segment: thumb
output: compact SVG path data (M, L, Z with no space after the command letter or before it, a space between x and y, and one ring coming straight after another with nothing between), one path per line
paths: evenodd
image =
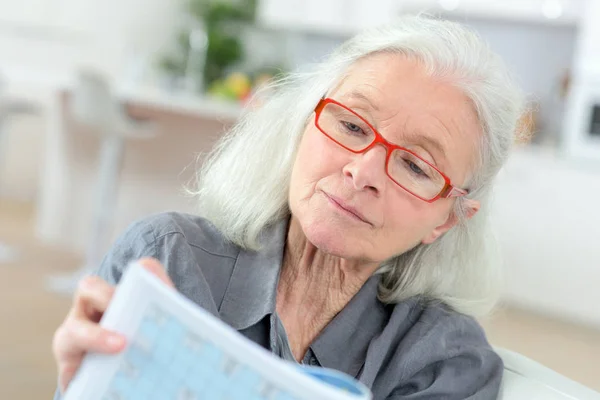
M146 257L141 259L137 262L145 269L150 272L157 277L164 283L173 288L176 287L168 275L165 269L159 261L153 258Z

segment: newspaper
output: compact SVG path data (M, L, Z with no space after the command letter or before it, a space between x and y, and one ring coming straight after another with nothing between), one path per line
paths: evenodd
M85 357L79 370L65 394L65 400L169 400L313 400L317 399L338 400L371 400L371 394L365 386L350 376L330 369L304 366L280 359L248 339L164 283L134 262L125 272L112 300L100 323L104 327L124 334L128 340L126 349L117 355L90 353Z

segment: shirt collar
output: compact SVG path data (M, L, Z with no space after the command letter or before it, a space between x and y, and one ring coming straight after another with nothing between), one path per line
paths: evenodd
M261 234L260 241L263 247L258 251L241 249L236 260L231 278L219 310L219 314L224 321L235 329L240 330L247 328L257 323L265 316L274 312L276 305L275 301L280 270L282 263L289 220L286 218L267 228Z
M321 366L339 370L357 378L364 363L368 348L371 342L384 328L388 321L393 307L381 303L377 296L381 275L377 274L370 278L350 301L323 330L313 343L311 347Z

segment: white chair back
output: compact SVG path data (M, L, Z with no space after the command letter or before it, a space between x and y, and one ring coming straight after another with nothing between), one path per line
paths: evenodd
M504 376L500 394L497 400L600 400L600 394L520 354L505 349L495 348L496 351L504 361ZM599 380L600 378L600 367L599 369Z
M98 73L91 71L83 70L78 72L70 108L73 116L77 122L86 126L103 135L110 134L115 123L114 101L109 84L105 77Z

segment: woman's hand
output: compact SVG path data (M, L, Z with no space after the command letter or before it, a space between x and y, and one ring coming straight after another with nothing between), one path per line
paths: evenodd
M73 298L72 306L65 319L54 334L52 347L54 356L58 366L59 386L60 391L64 392L74 376L87 352L94 352L108 354L118 353L126 347L126 340L123 335L102 328L99 324L100 319L107 308L113 296L115 288L97 276L88 276L81 281ZM145 258L138 261L142 266L155 275L168 285L174 286L161 264L157 260L150 258Z

